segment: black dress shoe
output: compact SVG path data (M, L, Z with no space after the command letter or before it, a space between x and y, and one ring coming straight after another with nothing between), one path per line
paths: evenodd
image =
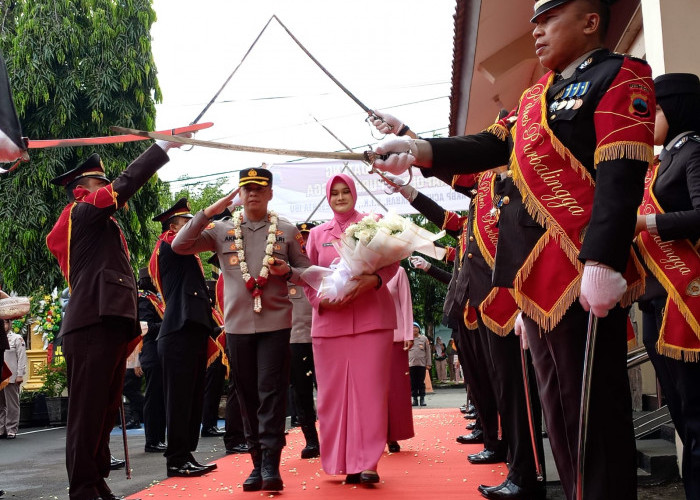
M125 467L125 460L121 460L114 457L115 456L110 456L110 469L113 470L117 470Z
M198 466L190 462L187 462L179 466L167 466L167 477L197 477L205 474L210 471L203 467Z
M380 480L378 473L375 471L368 470L360 473L360 483L365 484L374 484L379 482Z
M483 431L479 430L476 430L471 433L467 435L461 435L456 438L456 441L461 444L468 444L483 443Z
M302 459L308 459L315 458L320 456L320 449L318 444L307 444L302 450L300 455Z
M491 450L485 449L480 452L475 454L468 455L468 461L473 464L491 464L504 462L505 458L504 454Z
M361 474L359 473L355 473L353 474L349 474L347 475L345 480L346 484L359 484L360 482L360 478Z
M242 454L249 453L249 448L247 444L245 443L241 443L233 446L229 448L227 446L226 450L226 454Z
M396 453L400 452L400 446L398 442L396 441L391 441L389 442L388 443L388 451L392 453Z
M162 453L166 451L168 446L164 443L160 442L159 443L153 444L146 444L144 448L144 451L148 453Z
M476 426L476 422L472 422L468 424L467 423L466 428L468 430L474 430Z
M216 469L217 469L217 464L213 462L208 463L204 464L200 463L195 459L191 457L190 462L198 467L206 469L206 472L210 472Z
M507 478L506 481L493 489L488 489L488 491L480 491L485 498L493 499L530 500L541 500L546 498L546 490L544 487L530 488L522 488Z
M201 430L201 437L219 437L224 435L226 431L215 426L214 426Z
M459 407L460 412L464 414L468 413L467 405L463 405Z
M473 420L477 418L477 414L476 411L471 411L473 412L469 412L464 415L464 418L468 420Z
M128 420L126 424L126 429L129 430L135 429L139 429L142 427L141 426L140 422L133 420Z

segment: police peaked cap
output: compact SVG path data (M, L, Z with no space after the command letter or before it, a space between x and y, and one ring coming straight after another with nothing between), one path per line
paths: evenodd
M51 183L55 185L66 187L74 181L83 178L95 178L103 180L109 183L110 181L106 176L102 162L100 157L97 153L93 153L90 157L77 167L56 177L51 180Z
M250 168L241 170L239 176L239 187L252 183L264 186L271 186L273 177L271 172L269 170L262 168Z
M309 222L304 222L302 223L297 223L296 226L299 231L303 233L303 232L307 232L307 233L316 226L316 224Z
M531 22L535 22L536 18L545 12L559 6L560 6L573 0L537 0L534 5L534 13ZM602 4L612 5L617 0L601 0Z
M696 94L700 95L700 79L697 75L688 73L670 73L661 75L654 79L655 91L657 99L680 94Z
M177 216L187 218L192 218L191 210L187 198L182 197L174 205L160 214L155 216L152 220L158 222L165 223L172 218Z

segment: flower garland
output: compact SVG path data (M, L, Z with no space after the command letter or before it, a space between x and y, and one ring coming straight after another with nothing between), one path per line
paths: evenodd
M38 302L38 306L35 313L35 317L37 322L37 330L41 332L45 350L54 339L59 330L62 317L61 312L62 311L61 304L57 289L54 289L50 295L44 295Z
M260 274L258 278L253 278L248 271L248 266L245 259L245 255L241 225L243 221L243 212L242 210L233 215L234 227L235 244L238 251L238 257L243 280L247 289L251 292L254 299L254 304L253 308L256 313L262 312L262 303L261 298L264 287L268 280L270 260L273 252L277 229L278 217L276 213L272 211L268 211L268 219L270 223L268 230L267 241Z

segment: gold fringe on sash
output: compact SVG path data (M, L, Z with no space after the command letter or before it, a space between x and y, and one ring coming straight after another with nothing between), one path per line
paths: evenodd
M474 234L477 245L483 257L489 268L493 269L495 264L495 259L491 255L487 249L483 240L475 226L474 230ZM474 222L476 226L476 221L474 221Z
M500 140L505 142L510 134L507 128L499 123L494 123L496 124L491 125L483 131L491 134L495 136Z
M469 306L470 306L469 301L467 301L464 308L463 313L463 320L468 330L476 330L478 327L478 322L476 321L471 322L468 318Z
M499 290L498 288L494 287L486 298L482 302L479 307L479 311L481 312L484 324L493 332L502 337L507 336L514 328L515 322L520 311L516 309L512 316L503 327L490 318L484 311L494 300Z
M221 347L219 347L217 342L217 347L218 347L217 351L210 356L207 360L206 367L208 368L218 357L222 352Z
M654 156L653 150L651 146L643 143L622 141L611 143L596 149L594 156L594 164L597 166L600 162L609 161L625 158L627 159L643 161L650 164L653 160Z
M630 257L639 275L639 279L632 283L628 283L628 288L620 300L620 305L623 307L630 307L645 291L645 286L647 273L638 258L635 251L630 250Z

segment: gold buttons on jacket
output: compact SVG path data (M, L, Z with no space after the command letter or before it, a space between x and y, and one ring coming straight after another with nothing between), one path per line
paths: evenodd
M469 241L474 241L474 236L470 236L469 239Z
M468 253L467 256L470 260L471 259L473 258L473 254L472 253Z
M505 196L502 198L502 202L504 206L505 205L509 204L510 201L509 196Z

